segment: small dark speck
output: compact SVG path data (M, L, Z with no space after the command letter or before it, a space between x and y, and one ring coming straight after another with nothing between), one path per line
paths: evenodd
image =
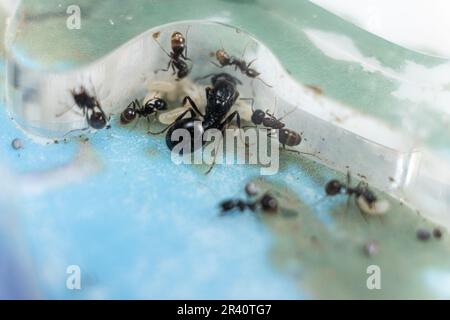
M58 140L54 140L54 144L59 144L59 141Z
M19 150L24 148L23 143L20 139L16 138L11 142L11 145L14 150Z
M425 229L418 229L416 233L418 239L422 241L428 241L431 236L431 232Z
M365 244L363 248L364 254L368 257L374 256L375 255L379 252L379 245L377 241L371 240Z
M393 177L389 177L389 181L391 182L395 182L395 179Z
M441 239L442 237L442 231L438 228L434 228L433 231L433 236L437 239Z

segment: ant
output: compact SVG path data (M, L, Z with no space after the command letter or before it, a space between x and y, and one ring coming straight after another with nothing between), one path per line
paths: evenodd
M373 191L370 190L367 183L362 181L355 187L351 187L351 176L349 172L347 172L347 182L343 183L338 180L333 179L326 184L325 189L327 196L334 196L342 194L346 194L348 196L347 203L347 211L348 209L349 203L351 196L355 196L355 202L361 213L364 213L370 215L380 215L385 213L389 208L389 203L386 201L380 201L376 196Z
M251 118L251 122L256 125L261 125L261 124L265 127L277 130L281 129L285 127L285 125L282 121L281 122L282 118L277 119L273 114L270 114L267 110L266 112L260 109L256 109L258 110L253 110L253 112Z
M204 115L199 109L191 97L187 96L183 99L183 105L189 103L191 107L180 115L173 123L160 132L150 134L159 134L168 130L166 137L166 144L171 151L180 142L172 140L172 134L178 129L182 129L186 130L190 133L191 141L191 153L204 144L203 136L208 129L218 129L223 133L235 118L238 126L240 129L240 116L237 110L233 112L227 116L227 115L239 97L239 93L236 88L237 84L242 84L240 80L226 73L220 73L213 75L209 75L205 77L212 76L211 80L212 86L205 89L207 101ZM206 173L207 174L211 171L215 163L215 159ZM187 113L191 115L187 118L183 118ZM202 138L199 144L196 138Z
M109 128L108 123L108 119L101 106L95 94L92 96L88 94L84 86L81 86L78 93L75 89L70 91L73 98L76 106L82 111L82 115L85 117L88 124L91 128L98 130L102 129L106 127ZM55 116L59 117L73 109L71 108Z
M302 140L303 140L301 134L291 129L286 128L286 124L281 121L285 116L292 112L292 111L286 114L281 118L277 118L272 114L266 111L259 109L254 110L252 101L252 112L251 121L255 126L262 125L267 129L274 130L278 130L278 140L281 145L283 149L291 152L300 153L317 157L317 155L309 153L301 152L294 150L286 148L286 146L291 147L295 147L301 144ZM268 134L269 137L273 136L271 130Z
M151 115L155 114L159 111L167 110L167 105L166 101L160 98L154 98L149 100L143 105L137 100L132 101L125 110L121 113L120 120L121 124L126 125L133 121L138 117L140 118L144 117L148 120Z
M259 80L267 86L271 88L273 87L268 84L259 77L261 74L250 66L257 60L255 59L248 63L243 59L246 48L245 47L241 58L239 58L229 55L224 49L220 49L216 51L215 55L217 60L220 63L211 62L219 68L223 68L227 66L234 66L236 71L238 69L249 78L255 79L255 78Z
M242 213L246 208L254 212L260 207L264 211L269 213L273 213L277 212L278 208L278 203L277 199L268 193L265 193L262 197L254 201L245 201L241 199L232 199L223 201L220 205L222 211L222 215L226 214L226 213L234 210L238 210Z
M157 32L153 34L153 39L157 42L159 46L166 54L170 59L168 63L167 68L155 71L155 73L162 71L167 72L171 67L173 71L173 75L178 75L176 80L180 80L186 77L190 73L191 69L185 61L190 60L187 56L187 42L186 40L189 29L186 32L186 37L184 37L182 33L177 31L172 34L171 39L171 47L172 51L170 53L165 50L157 39L161 33Z

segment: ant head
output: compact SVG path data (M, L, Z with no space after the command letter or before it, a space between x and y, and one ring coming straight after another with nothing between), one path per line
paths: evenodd
M186 42L185 38L182 33L178 32L174 32L171 37L171 42L172 50L177 53L180 54L182 53L185 48Z
M266 113L262 110L259 109L254 111L251 117L251 121L256 125L261 125L266 115Z
M227 65L229 64L231 59L230 57L224 49L220 49L216 51L216 58L222 66Z
M121 124L125 125L131 122L136 119L137 113L134 107L128 107L121 113L120 120Z
M275 198L271 195L267 193L266 194L265 193L261 199L261 200L262 209L265 211L270 212L272 213L277 211L278 209L278 202L276 198Z
M160 111L167 110L167 105L166 101L160 98L156 98L153 103L156 110Z
M170 150L173 150L176 146L179 151L180 156L181 155L192 152L202 147L204 142L203 139L204 129L200 120L194 117L188 117L190 118L185 118L178 121L169 129L166 135L166 144Z
M92 128L97 129L97 130L105 128L107 124L107 120L103 112L97 111L96 111L92 113L88 120L89 124Z
M336 180L332 180L328 182L325 187L326 194L329 196L334 196L340 193L341 193L343 187L340 181Z

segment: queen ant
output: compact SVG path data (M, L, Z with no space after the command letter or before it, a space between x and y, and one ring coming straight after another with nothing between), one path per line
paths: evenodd
M178 75L176 80L180 80L186 77L190 73L191 69L188 65L186 61L190 60L187 56L187 49L188 51L187 42L187 36L189 29L186 32L186 37L184 37L182 33L177 31L172 34L171 39L171 51L170 53L165 50L158 40L159 34L161 33L157 32L153 34L153 39L157 42L159 46L163 51L170 59L166 68L167 69L156 70L155 73L162 71L167 72L171 67L173 71L173 75Z
M151 134L160 134L166 132L166 144L171 151L181 142L172 140L172 134L179 129L183 129L189 132L191 140L190 139L191 153L204 145L205 142L203 137L207 130L212 129L218 129L223 133L230 125L235 118L240 129L240 117L239 112L235 111L228 115L229 112L235 103L239 96L236 86L241 83L238 79L226 73L221 73L207 76L212 76L211 80L212 86L205 89L207 103L206 101L205 115L201 112L191 97L187 96L183 99L183 105L189 103L191 107L176 118L174 122L163 130L155 133L149 132ZM215 157L214 160L206 174L211 171L215 163ZM185 118L184 117L189 113L189 117ZM196 138L202 140L197 142Z

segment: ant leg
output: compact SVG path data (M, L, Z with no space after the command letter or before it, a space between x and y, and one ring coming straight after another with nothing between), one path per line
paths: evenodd
M282 147L282 150L298 154L311 156L321 161L322 160L317 154L313 153L311 153L300 151L293 149L287 148L284 144Z
M146 118L148 125L147 132L150 132L150 127L153 122L154 122L156 115L151 119L151 121L149 117L146 117Z
M154 135L158 135L163 133L167 131L170 128L177 122L183 118L186 114L190 112L191 116L194 117L195 115L194 111L191 109L189 109L185 111L172 122L172 124L168 125L166 128L161 131L157 132L154 132L148 131L148 134Z
M84 116L84 113L80 113L75 110L74 107L75 106L70 106L72 107L69 107L63 111L55 115L55 117L59 118L60 117L67 113L67 112L72 111L78 114L79 115Z
M182 105L185 106L188 101L194 111L199 115L204 118L204 115L200 111L196 104L192 99L190 96L186 96L183 98Z
M258 59L254 59L247 64L247 69L250 69L250 66Z
M222 133L221 138L218 144L219 145L223 139L223 133L229 126L236 116L238 125L239 129L240 127L240 117L238 112L236 111L235 111L226 118L222 123L219 128L219 129ZM216 162L217 154L217 149L216 147L214 154L213 162L212 163L209 168L206 172L205 174L209 174L212 170Z
M164 69L159 69L154 71L155 75L156 74L161 71L165 72L169 71L170 68L172 64L172 60L170 60L166 68Z
M245 46L241 55L241 59L244 59L245 53L247 49L250 44L250 40Z
M359 206L357 202L357 198L355 196L355 203L358 208L361 215L364 219L367 224L368 222L368 220L366 215Z
M215 66L222 69L223 68L226 66L222 65L221 65L213 61L210 61L210 63L211 63Z
M177 74L177 72L173 63L171 65L173 72L172 74L173 76Z
M270 85L263 80L259 77L255 78L258 79L260 81L265 85L270 88L274 88L272 87L274 86Z
M185 53L181 55L185 60L192 60L188 58L187 59L188 51L188 35L190 28L190 26L188 26L185 34L186 44L185 49Z
M170 54L165 50L157 39L153 38L156 43L157 41L157 43L161 49L167 56L171 58Z

